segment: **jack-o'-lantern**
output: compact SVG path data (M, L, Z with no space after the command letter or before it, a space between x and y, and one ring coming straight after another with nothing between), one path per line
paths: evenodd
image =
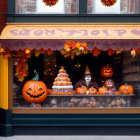
M134 92L134 88L130 85L124 84L126 85L121 85L119 89L120 93L123 94L133 94Z
M92 95L97 93L97 90L96 89L92 87L92 88L89 89L89 94Z
M99 94L103 95L107 92L107 88L105 87L100 87L99 90Z
M78 87L76 90L76 93L79 94L86 94L87 90L87 87L83 86L82 87Z
M36 103L40 103L44 101L46 99L47 95L47 88L44 82L40 81L37 80L39 80L39 76L37 72L35 71L36 76L31 80L26 82L24 86L22 91L22 95L25 100L26 101L31 103L32 102Z
M101 70L101 76L107 78L114 76L113 75L113 71L112 67L108 66L104 66Z

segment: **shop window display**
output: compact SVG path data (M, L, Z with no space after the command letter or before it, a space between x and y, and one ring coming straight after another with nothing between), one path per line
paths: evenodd
M139 0L107 0L109 1L101 0L88 0L88 2L87 6L88 10L87 12L90 14L138 14L139 12Z
M53 0L55 1L49 0L16 0L16 14L77 14L79 11L79 0Z
M101 51L98 56L92 51L88 51L85 55L84 53L78 54L71 58L68 55L64 54L64 50L61 51L53 51L49 50L45 51L41 49L40 51L32 50L28 55L28 51L18 52L18 55L20 55L24 52L28 58L27 62L24 66L19 64L25 62L20 62L19 57L14 60L13 75L13 108L30 108L34 109L38 108L45 109L75 109L79 108L82 109L89 108L93 109L108 108L128 108L139 107L139 94L140 86L139 88L140 74L140 57L135 51L135 56L133 53L134 50L121 52L123 51L118 50L111 54L109 51ZM69 49L66 43L64 49ZM22 73L20 77L18 74L18 72ZM28 71L28 74L25 73ZM20 71L17 70L20 69Z

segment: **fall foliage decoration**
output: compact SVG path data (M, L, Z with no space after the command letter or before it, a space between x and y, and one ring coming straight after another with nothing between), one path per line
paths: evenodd
M43 0L43 2L44 2L46 6L52 6L57 5L55 4L59 1L57 0Z
M139 55L140 55L140 48L136 50L136 54Z
M117 49L116 52L116 54L121 54L123 52L121 50Z
M101 70L101 76L104 77L109 78L107 77L112 77L113 75L113 71L112 67L108 66L104 66Z
M134 93L134 89L133 86L126 84L122 85L121 85L119 89L119 92L122 94L129 94L129 95Z
M101 0L102 4L109 7L114 5L117 1L118 0Z
M11 56L12 52L11 50L7 48L4 50L4 49L0 47L0 56L1 54L3 58L7 58Z
M31 102L40 103L44 101L46 99L47 95L47 88L44 82L40 81L39 80L39 76L37 72L35 71L33 72L37 75L31 80L26 82L24 86L22 91L22 95L25 100L30 103Z
M18 81L22 82L23 81L25 77L27 77L29 73L28 72L28 62L27 64L28 58L29 58L31 54L26 54L25 51L24 51L18 50L20 51L16 51L15 54L14 58L15 60L15 71L16 69L15 75L18 79Z
M108 55L111 56L116 52L110 48L108 51Z
M34 50L35 56L38 57L39 57L40 54L46 54L50 55L54 52L50 49L46 49L48 50L40 49L42 50Z
M76 54L77 56L83 54L87 54L88 53L88 49L87 44L86 42L82 42L81 44L81 42L77 42L70 40L66 41L66 42L64 46L64 48L65 49L61 50L61 54L66 58L67 57L71 57L72 60Z
M93 56L98 56L101 52L101 50L96 47L93 49Z

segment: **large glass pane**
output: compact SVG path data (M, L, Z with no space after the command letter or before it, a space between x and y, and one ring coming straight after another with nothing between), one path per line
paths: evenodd
M46 4L45 3L43 0L16 0L16 14L77 14L79 11L79 0L58 0L54 5L50 6Z
M83 109L94 108L127 108L140 107L140 55L136 55L135 52L131 51L117 52L110 56L108 51L102 51L99 56L95 56L90 52L87 54L78 56L73 59L69 58L65 58L60 51L54 51L53 54L44 54L44 50L41 50L42 54L35 50L27 61L28 67L25 65L24 58L15 60L13 66L14 66L13 73L13 108L26 108L59 109L68 108L75 109L79 108ZM22 81L21 77L17 77L18 73L18 69L20 69L25 66L23 70L19 71L23 76L24 70L28 69L29 75ZM47 87L47 97L42 98L44 95L45 87L40 82L39 84L37 80L44 82ZM15 56L17 55L18 57L24 52L18 51L18 56L15 52ZM39 79L37 78L39 75Z
M115 0L111 1L99 0L88 0L88 6L87 4L88 10L87 12L90 14L138 14L139 12L139 0Z

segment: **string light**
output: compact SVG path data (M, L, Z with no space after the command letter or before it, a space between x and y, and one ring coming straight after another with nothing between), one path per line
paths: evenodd
M32 53L31 52L31 50L27 48L26 50L25 48L25 53L28 54Z
M136 56L136 52L133 48L131 51L131 54L134 58Z
M80 68L81 66L79 62L78 61L75 65L75 67Z
M2 48L0 48L0 53L3 53L4 51L4 49Z

